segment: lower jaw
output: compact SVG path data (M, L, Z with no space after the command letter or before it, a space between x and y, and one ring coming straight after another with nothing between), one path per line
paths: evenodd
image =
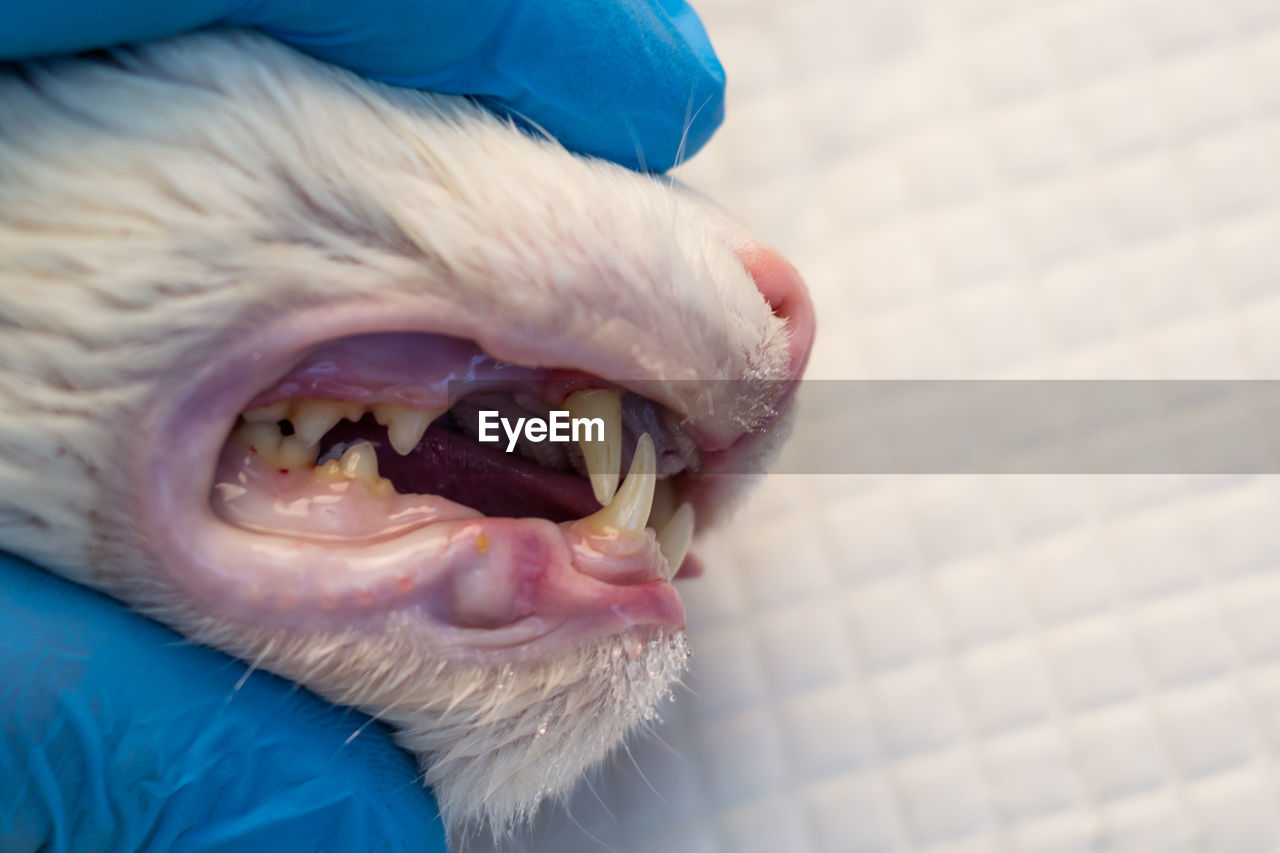
M486 517L455 504L459 517L437 516L382 538L352 541L313 539L247 530L219 518L207 501L197 509L148 519L147 534L156 559L206 614L256 628L281 628L307 632L382 632L392 618L445 656L534 656L605 636L647 628L681 631L686 616L678 594L667 578L667 564L651 531L625 537L600 534L582 520L554 523L545 519ZM375 495L362 483L350 481L351 499L388 507L433 498L419 495Z
M196 569L186 579L198 588L206 605L253 625L331 630L378 627L390 613L410 613L419 617L420 631L441 648L489 650L565 644L645 625L677 630L684 626L684 609L673 586L662 580L623 584L604 582L579 569L594 562L620 562L572 522L559 525L540 519L477 518L461 521L435 523L383 542L344 547L246 532L218 522L199 525L164 542L168 564ZM623 558L639 575L661 558L651 537L640 552ZM217 565L239 567L240 571L209 571L209 554L217 554Z

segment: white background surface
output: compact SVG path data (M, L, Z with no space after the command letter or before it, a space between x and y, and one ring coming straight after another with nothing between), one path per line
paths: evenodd
M534 851L768 851L1272 851L1280 846L1280 482L1271 477L772 477L733 527L702 544L709 574L683 586L694 656L688 687L656 732L622 757L512 848ZM682 171L792 258L811 283L820 335L809 375L826 378L1280 378L1280 3L1275 0L706 0L698 6L730 76L728 119L720 135Z

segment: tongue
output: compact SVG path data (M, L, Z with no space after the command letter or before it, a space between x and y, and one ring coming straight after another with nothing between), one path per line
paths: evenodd
M549 471L516 455L486 447L471 439L438 424L431 425L418 445L408 456L401 456L389 445L385 429L368 415L357 423L342 421L323 438L321 455L336 447L340 451L362 441L369 441L376 450L380 474L391 481L398 492L438 495L493 517L542 517L557 523L580 518L600 509L587 479L576 475Z

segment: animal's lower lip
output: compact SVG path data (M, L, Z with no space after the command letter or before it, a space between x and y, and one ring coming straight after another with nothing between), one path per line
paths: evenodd
M264 537L231 528L212 515L208 503L213 458L236 414L260 388L288 370L296 354L319 341L352 333L404 328L404 314L393 319L370 312L353 324L350 314L337 323L330 308L314 323L296 316L280 335L264 334L223 354L202 369L186 392L162 401L148 419L147 429L160 439L136 462L150 474L140 514L160 565L205 607L244 624L317 625L349 630L405 611L428 617L417 627L442 646L538 648L640 625L682 628L684 618L678 595L651 564L660 559L653 554L632 554L630 567L596 576L573 568L593 546L579 534L536 519L481 518L425 527L379 545L350 549L314 547L282 537ZM507 592L492 597L492 582Z
M634 574L607 579L579 570L601 552L583 531L537 519L479 518L428 525L384 542L343 547L275 536L255 535L224 524L182 523L155 531L161 547L184 564L187 585L198 587L207 606L259 627L302 626L332 630L364 630L400 613L408 617L403 628L442 651L457 653L517 647L528 650L561 646L641 625L682 628L684 617L678 594L668 582L639 579L652 576L662 560L652 545L623 561L607 561L616 573L632 565ZM252 564L252 573L210 571L214 555L219 566Z

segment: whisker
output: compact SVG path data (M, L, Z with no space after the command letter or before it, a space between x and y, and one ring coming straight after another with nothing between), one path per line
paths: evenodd
M688 764L690 759L676 750L660 735L655 728L648 733L656 740L673 756Z
M666 799L650 781L639 764L632 751L629 743L624 742L622 747L639 775L646 785L654 794L663 805L669 805Z
M615 853L620 853L618 849L609 844L598 837L585 828L566 805L565 810L565 814L574 826L603 849Z
M693 109L693 101L694 93L691 89L686 108L686 114L680 139L672 169L679 168L686 160L689 133L692 128L692 124L711 101L711 96L708 96L696 110Z
M592 794L597 802L608 816L611 821L617 823L616 816L603 799L592 780L590 775L584 778L584 782L589 790Z
M632 142L640 172L644 173L648 172L646 159L644 155L643 146L639 136L633 124L628 117L624 117L627 132Z

